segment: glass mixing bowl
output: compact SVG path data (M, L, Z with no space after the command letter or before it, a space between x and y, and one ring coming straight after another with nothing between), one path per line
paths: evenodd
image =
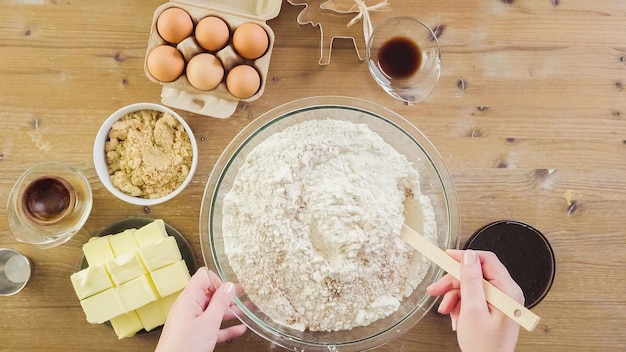
M365 124L410 161L420 174L422 193L430 197L434 210L437 226L437 241L440 248L458 248L460 227L458 203L452 179L441 157L435 148L418 129L398 114L376 104L355 98L341 97L312 97L291 102L273 109L256 119L241 131L226 148L218 160L207 182L200 214L200 240L204 259L208 267L216 272L222 280L238 283L239 279L233 271L225 254L222 233L222 202L225 194L229 192L238 171L250 151L267 138L289 126L308 120L333 118ZM236 316L258 335L284 348L301 351L364 351L378 347L404 334L426 315L437 300L426 293L426 287L443 275L442 269L431 263L424 279L411 295L403 299L398 310L389 316L366 326L334 332L300 331L288 328L275 322L264 314L244 292L238 292L235 302L239 309L234 309Z

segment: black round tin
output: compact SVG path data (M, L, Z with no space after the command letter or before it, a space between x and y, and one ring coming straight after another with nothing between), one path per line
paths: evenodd
M555 259L553 251L546 237L540 232L531 226L522 222L510 220L503 220L491 223L477 230L469 239L463 248L467 249L484 250L494 252L508 270L511 276L524 292L526 308L531 308L538 304L547 294L551 287L555 276Z

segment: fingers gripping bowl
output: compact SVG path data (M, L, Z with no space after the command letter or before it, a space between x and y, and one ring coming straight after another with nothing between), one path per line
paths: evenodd
M241 320L259 335L288 349L362 351L380 346L403 334L423 318L436 301L426 293L426 287L442 275L442 270L426 261L424 271L414 290L409 291L393 312L364 325L355 324L346 329L316 329L309 326L302 328L272 319L269 312L259 307L258 292L246 291L245 277L229 259L229 248L228 225L232 219L224 210L229 208L229 194L237 182L238 173L249 163L248 158L259 145L286 129L290 131L306 123L331 119L365 126L399 153L405 156L419 175L418 191L429 199L437 229L433 231L433 239L442 248L458 248L459 217L457 200L452 180L443 161L436 150L423 134L402 117L380 106L358 99L339 97L315 97L295 101L276 108L258 118L240 132L228 146L218 160L209 178L203 200L200 219L200 233L203 256L207 265L219 274L222 280L240 283L243 289L237 295L235 312ZM324 252L324 244L320 244L311 238L311 242L320 253ZM283 166L278 162L269 168L279 175ZM256 253L251 249L248 257L273 255L276 253ZM270 296L275 286L274 282L263 288ZM296 258L292 255L285 258L286 263ZM274 268L262 268L273 273ZM302 207L313 207L310 202ZM413 220L407 215L407 223ZM387 266L386 261L379 266ZM337 316L340 321L344 316Z

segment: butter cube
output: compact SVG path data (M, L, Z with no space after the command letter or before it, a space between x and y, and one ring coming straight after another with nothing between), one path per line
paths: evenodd
M118 294L117 289L113 288L106 290L80 301L80 303L86 316L87 322L94 324L100 324L126 312L121 303Z
M83 299L108 289L113 287L112 283L103 265L94 265L86 268L71 275L70 278L77 296L79 299Z
M157 219L152 222L142 227L135 232L135 238L140 247L148 245L148 244L157 242L167 237L168 235L166 231L164 221L161 219Z
M114 255L117 257L125 254L135 252L139 247L134 235L137 229L128 229L124 231L115 235L111 236L109 241Z
M135 310L157 299L158 297L147 275L142 275L142 276L127 282L119 286L118 290L121 303L127 312L130 311Z
M149 331L161 325L165 324L168 314L181 291L179 291L165 297L161 298L142 307L136 310L139 317L143 324L145 330Z
M139 331L144 328L135 310L125 314L115 317L110 320L112 326L115 332L119 339L133 336Z
M137 278L145 274L145 270L140 260L135 252L131 252L106 261L105 265L114 283L118 286L133 279Z
M175 239L173 236L169 236L159 241L139 248L139 251L144 264L149 271L153 271L174 263L182 259L181 254Z
M159 301L166 316L170 313L169 312L174 304L181 292L180 291L175 293L174 293L167 296L159 300Z
M186 285L190 278L189 271L183 259L175 263L157 270L150 273L155 286L160 296L165 297L183 289Z
M89 265L90 266L99 265L104 264L106 260L114 258L114 255L109 243L110 235L109 236L97 237L93 237L86 243L82 247L85 258Z
M149 303L137 309L136 312L141 322L142 326L146 331L150 331L155 328L164 324L167 317L167 314L161 302L164 299L160 299Z

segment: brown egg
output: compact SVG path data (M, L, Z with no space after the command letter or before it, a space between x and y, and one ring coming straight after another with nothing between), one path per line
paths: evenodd
M249 22L236 28L233 35L233 45L238 54L244 58L253 60L259 58L267 51L269 44L269 38L267 33L261 26L255 23Z
M195 29L195 37L199 45L203 48L209 51L217 51L225 47L229 40L230 36L230 31L228 25L221 18L213 16L209 16L200 20Z
M184 10L176 7L172 7L165 10L160 14L157 20L157 30L160 36L166 41L173 44L177 44L189 36L190 36L193 30L193 23L189 14Z
M229 92L234 96L238 98L243 99L251 97L259 90L261 83L261 78L257 70L248 65L239 65L230 70L226 79L226 85Z
M224 69L220 61L214 55L207 53L202 53L191 58L188 63L186 73L187 78L190 84L196 88L202 90L212 90L220 84L224 75Z
M174 47L167 45L161 45L153 49L148 55L146 63L148 70L153 77L158 80L164 82L170 82L176 80L183 72L185 64L182 53Z

